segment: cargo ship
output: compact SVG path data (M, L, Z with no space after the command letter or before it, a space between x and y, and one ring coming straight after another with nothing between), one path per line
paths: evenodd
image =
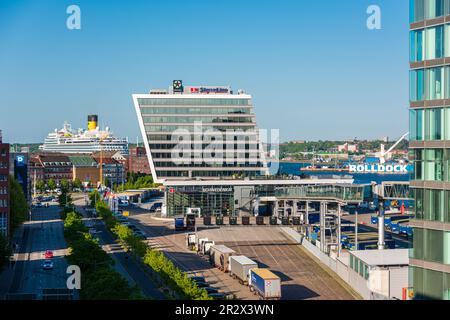
M63 129L56 129L45 138L43 145L39 146L39 150L47 152L71 153L92 153L102 151L117 151L124 155L128 155L128 139L115 137L108 127L104 130L100 130L97 125L98 121L98 115L88 115L88 130L83 129L73 130L68 122L64 122Z
M317 172L349 172L349 166L345 167L325 166L306 166L308 167L304 167L300 168L300 171Z
M394 162L382 164L378 163L371 163L347 164L343 166L311 166L299 168L302 173L309 172L342 172L347 173L370 174L391 174L408 175L412 170L412 166L407 164L403 164Z

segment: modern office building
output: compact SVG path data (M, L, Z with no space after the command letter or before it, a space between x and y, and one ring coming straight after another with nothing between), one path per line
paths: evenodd
M265 156L268 152L263 147L263 134L258 130L251 96L240 90L235 94L229 87L185 86L177 79L169 90L151 90L149 94L134 94L133 99L138 120L144 141L150 169L155 181L164 185L165 193L162 214L169 216L183 215L192 208L199 208L202 216L230 216L273 215L279 217L298 215L298 202L307 199L339 199L339 201L359 202L363 200L366 186L354 185L352 177L317 177L309 179L284 179L270 176Z
M450 0L410 0L410 7L410 157L415 169L411 180L415 201L415 218L411 223L414 228L413 247L410 254L410 282L416 299L441 299L450 300Z
M0 234L7 236L9 235L9 224L10 212L9 173L9 148L10 148L9 144L2 142L2 133L0 129Z
M178 79L169 90L151 90L149 94L134 94L133 99L152 174L156 182L163 182L169 180L209 179L227 179L239 177L253 177L266 174L267 170L257 125L251 96L240 90L236 95L229 87L185 86Z

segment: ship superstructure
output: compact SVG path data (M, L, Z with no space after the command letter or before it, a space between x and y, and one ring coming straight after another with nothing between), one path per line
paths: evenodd
M124 155L128 155L128 138L116 138L107 126L103 131L98 126L98 115L88 115L88 130L83 129L73 130L71 126L68 122L64 122L63 129L56 129L47 136L44 141L44 144L39 147L41 151L67 153L90 153L102 151L117 151Z

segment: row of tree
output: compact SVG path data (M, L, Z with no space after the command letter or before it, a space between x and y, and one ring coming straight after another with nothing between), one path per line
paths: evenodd
M155 184L151 175L143 174L139 173L129 172L127 175L127 182L123 185L117 185L115 188L116 191L120 191L136 189L145 188L151 188L159 186L156 183Z
M47 191L48 190L52 191L59 187L61 191L65 191L67 192L73 190L74 188L78 188L79 190L83 186L81 181L78 177L74 181L70 181L66 179L60 180L59 184L53 179L49 179L46 183L42 180L37 180L36 183L36 190L41 193L43 193Z
M116 300L139 299L141 296L137 287L131 287L126 280L118 272L113 269L114 262L110 256L99 246L98 240L94 239L89 233L82 221L82 217L74 211L67 213L64 222L64 232L65 238L69 246L70 253L67 257L70 264L79 266L81 271L81 284L80 297L84 300Z
M22 188L20 184L15 180L13 176L10 176L9 182L10 194L10 198L9 202L10 208L10 223L9 236L13 235L16 229L24 222L28 219L29 211L28 203ZM9 239L0 233L0 271L5 267L12 253Z
M124 225L117 222L112 213L105 202L101 201L96 201L96 211L101 216L109 230L114 233L122 244L126 246L138 257L157 274L167 287L171 288L177 295L180 299L199 300L212 300L204 289L198 288L194 281L189 278L187 274L174 265L172 261L169 259L160 251L152 249L149 245L139 238L135 236L131 229Z

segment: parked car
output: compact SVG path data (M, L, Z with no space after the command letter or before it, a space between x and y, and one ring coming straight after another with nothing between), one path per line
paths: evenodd
M226 295L223 293L217 292L219 293L211 293L207 295L215 300L224 300L226 299Z
M146 239L146 237L145 233L140 230L135 230L134 233L134 235L142 239Z
M210 286L208 283L204 282L196 282L197 287L200 288L205 288Z
M206 290L208 294L219 293L219 290L217 288L211 287L204 287L206 288L202 288Z
M45 270L50 270L54 268L54 265L52 261L50 260L44 260L44 262L42 264L42 268Z
M194 277L190 277L190 279L197 283L198 282L205 282L206 284L206 280L205 277L201 276L192 276Z

